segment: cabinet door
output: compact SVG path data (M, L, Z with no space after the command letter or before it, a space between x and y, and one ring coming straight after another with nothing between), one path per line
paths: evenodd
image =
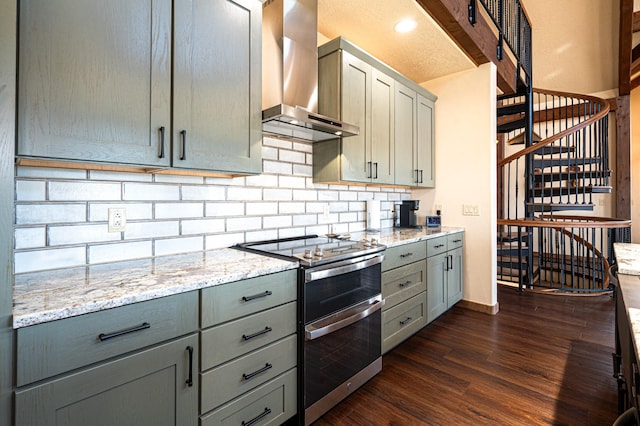
M449 308L462 299L463 295L463 265L462 261L463 251L462 247L448 251L449 261L447 275L447 308Z
M427 318L429 323L447 310L447 304L448 300L447 293L447 280L446 259L447 253L443 253L427 259L427 299L428 307Z
M24 0L20 2L18 145L17 155L24 156L162 166L169 165L168 137L170 132L171 58L171 1L91 0L50 0L46 1ZM162 158L162 133L166 135L166 155Z
M414 143L416 136L416 108L417 96L416 92L397 82L396 81L395 100L395 183L399 185L415 185L417 181L417 171L414 165Z
M341 120L359 126L360 134L344 139L342 145L342 179L348 181L369 182L371 177L369 144L371 127L370 119L371 95L371 66L348 53L343 51L342 72L342 109Z
M415 153L416 156L415 161L418 172L418 178L417 185L421 187L435 187L435 171L434 128L433 124L434 116L434 102L419 94L417 95L417 129Z
M212 170L233 173L259 173L261 169L261 25L262 3L256 0L188 0L175 2L174 88L173 167Z
M15 394L16 424L23 425L56 426L91 426L186 425L196 425L198 420L198 339L196 334L148 349L65 376L25 390L17 390ZM193 380L192 386L187 385L187 379L191 376ZM188 350L190 346L193 350L191 360Z
M371 155L370 160L372 163L372 182L376 183L393 184L395 179L394 168L394 80L390 77L372 68L371 125ZM347 139L344 143L351 143Z

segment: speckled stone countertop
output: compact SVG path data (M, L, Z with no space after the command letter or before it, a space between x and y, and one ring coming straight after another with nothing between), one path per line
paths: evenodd
M161 257L136 261L131 261L52 271L16 275L14 285L13 329L125 305L170 295L296 268L298 263L231 249L221 249L196 253Z
M622 296L629 319L631 332L636 353L636 356L640 356L640 256L640 244L620 243L614 243L614 251L618 267L618 272L619 290Z
M464 228L457 227L445 226L434 228L428 228L423 226L421 229L403 228L387 228L383 229L378 232L373 232L351 233L351 239L357 240L365 238L368 239L375 238L380 243L390 247L409 243L445 235L464 231Z

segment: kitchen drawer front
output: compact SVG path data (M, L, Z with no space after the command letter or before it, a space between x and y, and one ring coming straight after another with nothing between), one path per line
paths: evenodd
M398 246L387 248L384 253L385 257L382 266L382 271L393 269L426 258L426 247L424 241L419 241Z
M382 317L383 324L382 329L382 352L385 353L418 331L426 325L427 303L427 293L424 292L394 307L383 312Z
M462 247L463 243L463 234L464 233L461 232L457 233L451 234L447 236L447 250L451 250L460 247Z
M382 294L385 301L385 309L388 309L426 290L426 260L422 260L391 270L387 271L382 274Z
M429 257L443 253L447 251L447 236L442 236L440 237L432 238L426 240L427 246L427 256Z
M295 366L297 359L296 335L293 335L284 339L262 348L242 357L221 365L201 374L201 411L206 412L217 407L234 398L270 380Z
M297 369L293 368L280 376L260 386L237 399L202 417L200 422L200 426L247 425L253 420L259 418L260 420L253 424L262 426L269 425L279 425L296 414L297 406Z
M296 302L291 302L281 306L202 331L201 336L201 370L207 370L236 357L295 333L296 329Z
M267 275L208 288L202 290L201 313L201 326L204 328L242 317L296 300L296 278L297 270L289 270L280 273Z
M198 291L184 293L97 312L17 329L17 385L20 386L132 351L195 331L198 327Z

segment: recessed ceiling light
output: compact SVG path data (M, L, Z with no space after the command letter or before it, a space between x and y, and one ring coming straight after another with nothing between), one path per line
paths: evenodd
M400 21L394 26L395 31L400 33L404 33L409 32L413 30L417 27L417 22L412 19L408 18Z

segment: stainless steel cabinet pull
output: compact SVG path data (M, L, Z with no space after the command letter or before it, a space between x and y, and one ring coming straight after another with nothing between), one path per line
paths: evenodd
M268 326L266 326L265 329L252 334L247 335L243 334L242 337L242 339L246 341L259 336L267 333L272 331L272 328Z
M126 329L110 333L102 333L98 335L99 341L103 341L123 335L142 330L150 328L150 323L145 322L138 326L133 327Z
M403 326L407 324L408 322L412 320L412 318L411 317L407 317L405 320L401 321L400 320L400 325Z
M187 346L186 350L188 351L189 355L189 370L188 377L186 381L186 384L190 387L194 386L193 385L193 354L194 348L191 346Z
M370 299L338 313L329 316L314 322L305 326L305 340L313 340L339 330L371 315L382 308L386 302L380 294Z
M265 410L260 414L252 419L248 421L242 421L241 424L243 426L250 426L261 420L263 418L268 415L273 411L267 407L265 407Z
M272 292L270 291L265 291L264 293L260 293L255 295L247 296L243 296L242 299L244 302L260 298L272 295Z
M186 130L182 130L181 132L180 130L181 140L181 151L180 160L186 160Z
M165 128L166 127L162 126L159 128L160 136L160 149L159 158L164 158L165 156Z
M403 283L401 283L400 282L399 287L402 287L400 288L410 285L412 283L410 280Z
M248 380L256 376L257 375L262 373L272 368L274 366L271 364L266 362L265 366L251 373L243 373L242 376L244 380Z
M414 254L411 252L407 252L409 253L401 254L400 253L400 258L403 258L412 256Z

